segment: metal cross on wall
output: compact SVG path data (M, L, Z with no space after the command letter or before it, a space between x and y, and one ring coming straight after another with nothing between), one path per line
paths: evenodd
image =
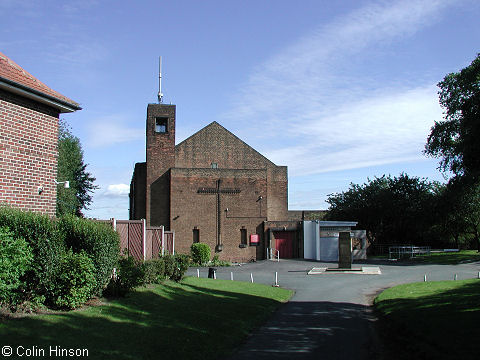
M222 251L223 247L221 236L221 194L233 195L240 194L241 190L237 189L227 188L221 189L221 179L216 180L216 188L199 188L197 191L198 194L212 195L216 195L217 199L216 204L216 232L217 242L216 251Z

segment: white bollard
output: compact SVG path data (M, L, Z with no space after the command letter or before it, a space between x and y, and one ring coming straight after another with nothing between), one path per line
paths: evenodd
M275 282L273 286L275 287L279 287L278 282L278 274L279 273L275 272Z
M231 272L231 279L233 282L233 272Z
M424 278L424 282L427 282L427 276L425 273Z
M457 278L457 274L454 275L454 279L456 282Z
M480 279L480 272L478 272L478 279Z
M252 272L250 278L251 276L251 283L254 283L253 277L253 273Z
M200 273L198 268L197 270L197 277L198 279L200 277Z
M213 274L214 279L216 279L216 271L214 271Z

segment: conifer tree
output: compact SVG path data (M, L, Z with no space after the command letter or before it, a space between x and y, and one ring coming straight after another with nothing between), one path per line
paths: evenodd
M92 201L92 192L99 187L93 184L96 179L86 170L88 164L84 164L82 147L79 139L72 134L67 124L64 120L60 120L59 124L58 147L57 181L62 182L69 181L69 188L59 185L57 189L57 198L56 215L61 216L67 214L73 214L79 216L83 216L82 210L87 210Z

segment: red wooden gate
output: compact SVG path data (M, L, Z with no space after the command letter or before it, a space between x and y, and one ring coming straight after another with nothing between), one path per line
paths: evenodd
M294 256L295 232L291 231L274 231L273 234L275 238L275 247L279 252L279 257L283 259L288 258L293 258Z
M111 219L109 220L96 220L96 221L110 224L119 234L120 240L120 248L122 254L126 253L138 260L145 260L158 258L160 254L175 254L175 235L173 231L164 231L163 227L146 227L145 220L119 220Z
M175 233L172 231L165 231L164 234L164 253L167 254L173 254L175 253L174 248L175 250Z
M137 259L144 259L143 237L144 229L144 222L141 220L116 220L116 230L120 236L120 247L122 251L127 250L129 255Z

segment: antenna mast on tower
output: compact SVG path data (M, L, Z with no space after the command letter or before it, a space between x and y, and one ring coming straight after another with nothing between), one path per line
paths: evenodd
M161 84L162 76L161 72L162 62L162 58L163 57L159 56L159 84L158 101L160 103L162 103L163 99L163 96Z

